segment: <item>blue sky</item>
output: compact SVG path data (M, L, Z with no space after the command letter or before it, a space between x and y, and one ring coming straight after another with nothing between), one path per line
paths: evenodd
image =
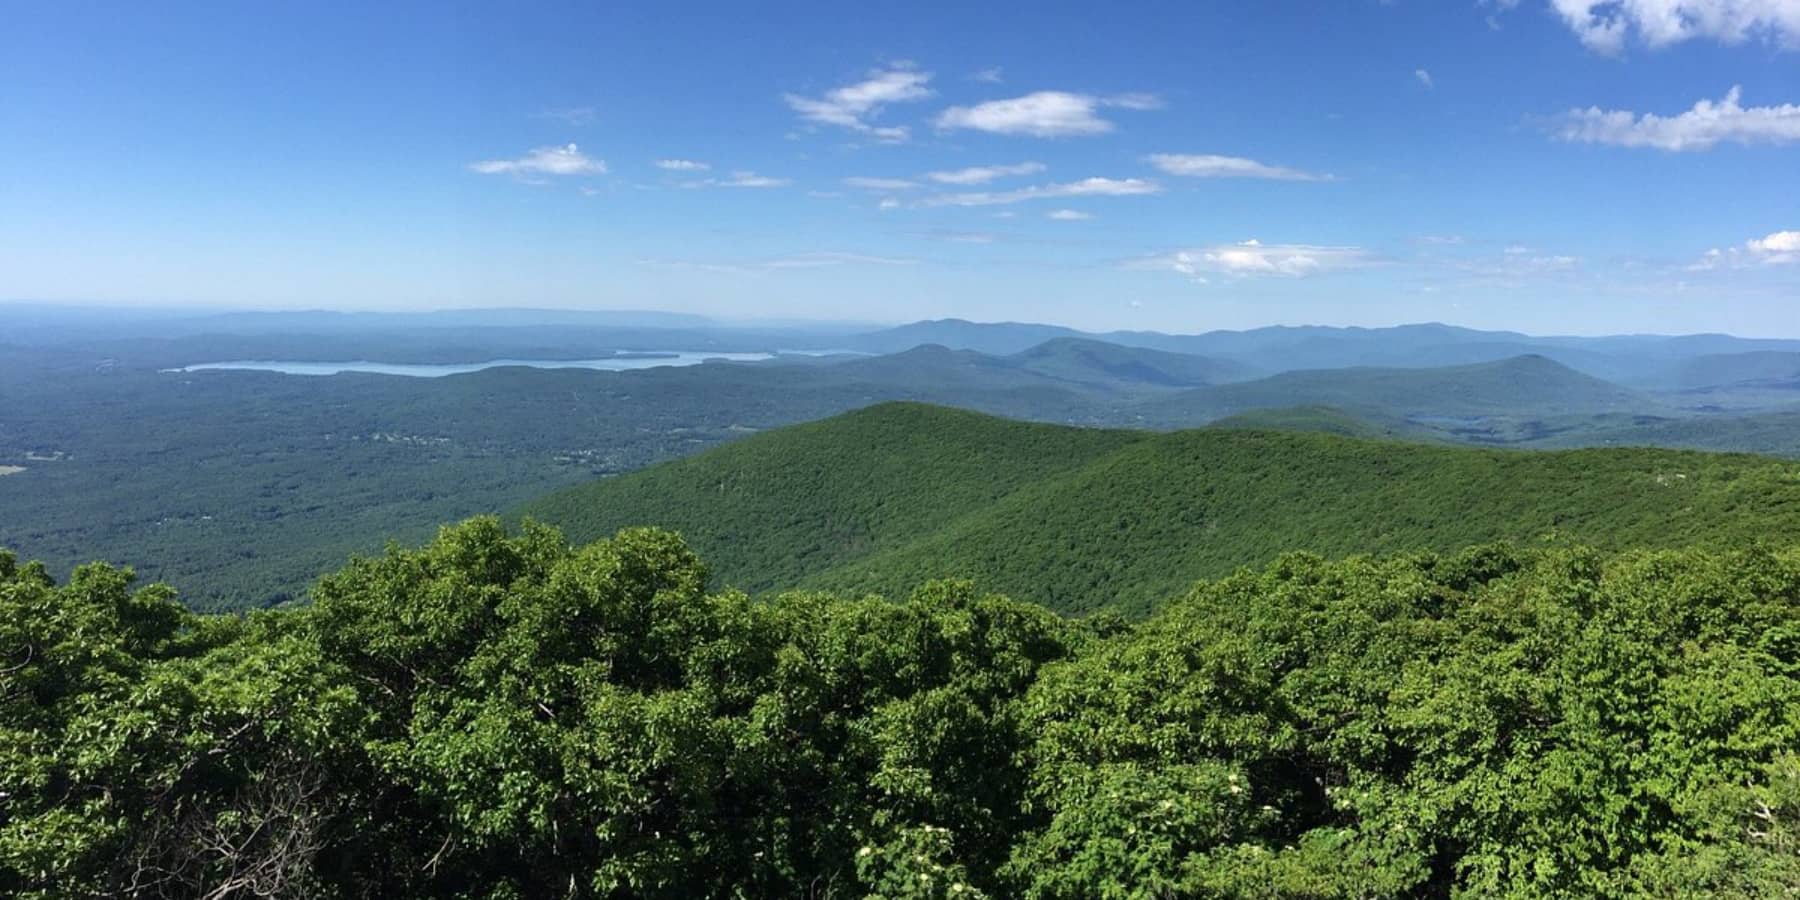
M23 300L274 308L417 309L480 306L665 309L727 317L809 317L895 321L944 316L1186 331L1283 323L1379 325L1428 320L1547 333L1714 331L1800 337L1800 0L1321 0L1312 3L750 4L8 4L0 32L0 297Z

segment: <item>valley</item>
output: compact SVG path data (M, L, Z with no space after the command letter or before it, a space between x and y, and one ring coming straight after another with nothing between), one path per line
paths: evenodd
M1172 431L1205 427L1321 433L1428 444L1527 449L1642 446L1800 456L1800 384L1780 380L1800 353L1784 343L1715 337L1554 339L1426 326L1385 329L1269 329L1184 336L1141 333L1093 335L1045 326L931 322L884 330L756 330L685 322L681 328L495 325L480 330L423 328L404 339L315 318L316 333L180 332L222 326L213 319L145 342L123 342L92 330L0 349L0 465L26 467L0 483L0 541L64 570L96 557L134 564L145 578L180 583L196 609L239 609L297 600L315 575L353 554L377 552L388 540L421 541L442 521L510 509L596 478L606 480L756 434L892 401L922 402L1020 420L1105 429ZM430 379L364 372L312 375L228 369L172 371L222 358L257 358L278 342L288 358L385 358L337 350L388 345L390 359L439 359L423 366ZM554 368L449 362L501 358L553 333L563 352L535 356ZM653 365L698 342L753 356L799 347L798 355L728 361L692 352L677 365ZM1213 566L1178 568L1160 584L1133 582L1132 603ZM897 558L863 563L896 574L909 565ZM618 372L583 368L592 359L621 359ZM1608 381L1595 372L1638 373L1627 381Z

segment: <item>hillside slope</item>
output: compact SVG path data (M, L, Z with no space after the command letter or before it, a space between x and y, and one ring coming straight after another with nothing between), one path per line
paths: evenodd
M706 552L722 582L756 591L787 585L877 552L908 544L998 500L1147 438L1147 434L1015 422L963 411L911 403L890 403L746 438L720 449L555 493L523 506L517 513L557 524L578 540L649 522L669 525Z
M890 404L750 439L684 460L553 494L519 511L558 525L583 542L631 524L655 524L681 531L714 565L717 581L755 591L795 585L901 595L927 578L955 576L1073 613L1114 606L1140 612L1199 578L1214 577L1297 548L1331 554L1450 548L1494 540L1656 547L1800 539L1800 465L1761 458L1660 450L1591 450L1524 453L1357 440L1331 435L1213 429L1152 435L1023 424L912 404Z

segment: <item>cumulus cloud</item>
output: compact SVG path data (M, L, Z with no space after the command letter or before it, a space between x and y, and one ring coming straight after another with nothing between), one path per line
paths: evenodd
M1136 262L1135 267L1169 270L1204 282L1209 274L1237 277L1304 277L1358 267L1369 262L1368 253L1360 247L1293 244L1264 244L1255 239L1242 242L1176 251Z
M710 170L711 166L706 163L692 160L671 158L656 160L654 164L658 168L670 171L682 171L689 172Z
M1773 233L1764 238L1751 240L1746 244L1750 251L1763 256L1765 261L1786 263L1800 260L1800 231L1787 230Z
M1700 37L1734 45L1758 36L1790 48L1800 46L1800 0L1551 0L1550 6L1586 46L1598 52L1612 54L1620 52L1632 36L1649 47L1658 48Z
M1014 98L990 101L970 106L955 106L944 111L937 119L937 127L947 130L968 129L998 134L1049 137L1091 136L1111 132L1115 125L1098 114L1105 107L1141 110L1160 108L1160 99L1148 94L1130 94L1108 97L1059 91L1041 91Z
M1088 213L1072 209L1058 209L1047 214L1047 218L1058 221L1082 221L1091 219L1092 215Z
M1800 263L1800 231L1785 230L1772 233L1765 237L1748 240L1742 247L1709 250L1701 260L1688 268L1692 270L1707 270L1723 268L1734 268L1750 265L1779 265Z
M1218 155L1156 154L1147 158L1152 165L1165 173L1177 176L1215 178L1250 178L1303 181L1329 181L1331 177L1283 167L1268 165L1251 159Z
M484 174L511 174L523 176L548 175L566 176L571 175L596 175L606 173L607 167L603 160L591 158L580 152L575 143L560 146L535 148L517 159L479 161L469 166L473 171Z
M929 172L925 177L933 181L945 184L962 185L984 184L993 180L1004 177L1038 174L1046 170L1046 165L1036 162L1023 162L1018 164L970 167L958 170Z
M1555 135L1566 141L1633 147L1650 147L1674 152L1704 150L1722 142L1778 144L1800 142L1800 105L1790 103L1777 106L1745 107L1740 104L1741 89L1734 85L1721 101L1700 100L1689 110L1673 116L1600 109L1571 110L1559 119Z
M905 126L876 126L870 122L886 105L922 100L934 94L927 86L932 77L930 73L918 71L908 65L896 65L888 68L873 70L865 80L834 89L818 99L791 94L783 95L788 105L804 119L810 122L840 126L885 141L896 142L908 139L909 131Z
M1074 182L1031 186L1010 191L949 193L933 195L922 201L928 206L953 206L970 207L1011 204L1030 200L1087 196L1121 196L1155 194L1161 192L1161 186L1155 182L1135 178L1119 179L1092 177Z

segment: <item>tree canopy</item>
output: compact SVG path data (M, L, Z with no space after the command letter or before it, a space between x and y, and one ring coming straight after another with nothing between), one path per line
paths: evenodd
M1606 553L1499 545L1334 561L1299 553L1195 587L1138 625L1108 614L1075 621L956 582L928 582L903 602L791 592L764 600L709 590L706 567L675 534L639 528L576 547L551 528L477 519L446 528L428 545L355 561L316 585L313 605L233 617L191 615L161 585L132 590L130 572L96 564L55 585L41 567L0 554L0 893L23 897L1074 897L1787 896L1800 884L1800 554L1759 549Z

